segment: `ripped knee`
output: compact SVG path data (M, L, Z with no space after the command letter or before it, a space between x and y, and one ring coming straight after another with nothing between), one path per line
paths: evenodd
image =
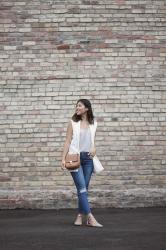
M87 191L86 187L79 189L79 193L81 194L82 193L88 192Z

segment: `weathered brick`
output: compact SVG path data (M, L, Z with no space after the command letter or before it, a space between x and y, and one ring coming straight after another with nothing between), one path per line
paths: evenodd
M57 48L59 50L63 50L71 48L70 47L70 45L66 44L61 44L63 45L58 45Z
M76 192L72 178L68 172L62 172L60 168L62 151L68 122L75 110L75 105L78 98L87 98L91 100L95 115L98 120L98 128L96 134L96 141L97 153L106 170L99 175L92 177L89 198L92 206L105 207L113 206L118 207L128 207L160 205L166 205L166 173L165 169L166 159L165 155L166 145L166 125L165 112L166 108L165 65L166 50L165 45L165 31L164 0L131 1L119 0L111 1L91 0L78 1L76 5L74 0L61 2L34 0L32 5L28 0L2 1L0 28L0 65L1 69L0 84L0 135L0 208L50 208L77 207Z

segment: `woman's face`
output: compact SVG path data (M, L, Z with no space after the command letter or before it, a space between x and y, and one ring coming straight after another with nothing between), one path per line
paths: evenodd
M80 102L78 102L76 106L76 113L77 115L81 115L87 112L88 108L86 108L84 104Z

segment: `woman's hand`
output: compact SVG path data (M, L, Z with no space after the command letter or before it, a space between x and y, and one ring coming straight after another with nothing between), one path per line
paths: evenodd
M64 170L66 169L65 164L65 160L62 160L61 165L61 169Z
M94 147L93 146L90 150L90 156L93 157L96 155L96 148Z

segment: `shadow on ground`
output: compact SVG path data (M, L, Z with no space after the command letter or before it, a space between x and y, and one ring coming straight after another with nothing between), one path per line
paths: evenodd
M101 228L94 228L83 225L84 226L74 226L73 223L77 213L77 209L45 210L26 210L22 209L8 210L0 210L0 250L68 250L72 249L83 250L87 249L92 250L141 250L166 250L166 208L162 207L155 208L137 208L123 209L117 208L91 209L96 218L105 227Z

